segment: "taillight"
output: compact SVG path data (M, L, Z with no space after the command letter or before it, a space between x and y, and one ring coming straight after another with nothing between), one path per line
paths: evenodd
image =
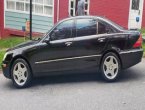
M142 43L143 41L141 33L139 38L133 46L134 48L141 47L142 47Z

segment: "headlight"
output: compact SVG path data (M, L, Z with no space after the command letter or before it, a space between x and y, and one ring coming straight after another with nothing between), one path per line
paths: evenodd
M3 62L7 56L7 53L5 53L3 58Z

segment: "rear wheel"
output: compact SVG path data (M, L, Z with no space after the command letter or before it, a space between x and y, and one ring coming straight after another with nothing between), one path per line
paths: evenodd
M121 69L121 65L120 60L116 54L111 52L110 52L106 54L105 54L102 60L101 67L101 71L103 78L107 81L115 81L119 76Z
M27 87L30 83L32 79L32 75L30 69L30 68L26 61L22 59L18 59L16 60L15 60L12 66L11 71L12 80L15 86L19 88Z

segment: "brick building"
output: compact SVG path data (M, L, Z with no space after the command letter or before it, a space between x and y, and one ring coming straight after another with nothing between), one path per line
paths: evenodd
M85 0L85 11L86 15L97 15L106 17L117 23L122 26L129 29L134 28L145 28L145 0L94 0ZM62 19L68 17L72 16L76 16L76 13L78 0L33 0L33 22L32 26L33 28L33 32L45 33L48 30L53 26L53 24ZM22 29L22 27L26 25L26 20L29 20L29 0L0 0L0 14L1 18L0 23L0 37L4 37L7 34L23 35ZM140 18L139 19L137 23L136 18Z

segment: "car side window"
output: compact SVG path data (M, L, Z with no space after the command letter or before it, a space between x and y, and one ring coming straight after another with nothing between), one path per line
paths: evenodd
M74 26L74 20L69 20L65 21L61 23L53 29L51 33L50 34L50 40L58 40L62 39L71 38L72 36L72 30Z
M106 27L103 23L99 22L98 23L98 34L102 34L107 33L106 31Z
M96 35L97 31L96 20L94 19L77 19L76 22L76 37L85 36L92 35Z
M108 24L106 24L102 22L98 21L98 32L96 33L101 34L110 33L114 33L114 31L110 25Z

